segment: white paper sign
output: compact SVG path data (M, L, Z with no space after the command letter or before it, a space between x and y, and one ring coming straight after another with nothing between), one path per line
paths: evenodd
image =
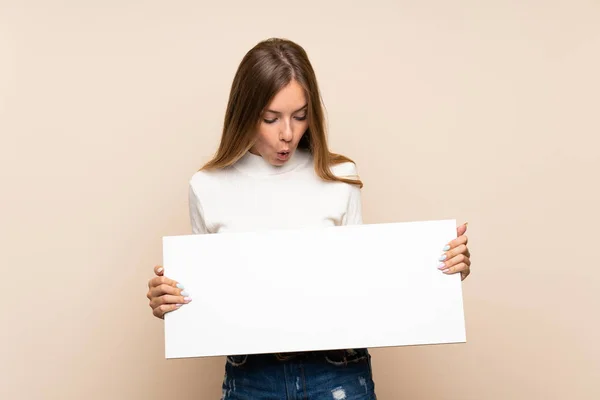
M266 353L433 344L466 342L460 274L446 275L437 269L444 245L456 237L456 220L433 221L356 225L330 228L172 236L162 238L165 275L183 284L193 300L179 309L165 315L165 358L176 358Z

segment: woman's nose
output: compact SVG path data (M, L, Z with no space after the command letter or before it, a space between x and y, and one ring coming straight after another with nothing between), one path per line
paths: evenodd
M293 137L293 133L290 122L285 122L287 123L282 124L282 128L280 132L280 139L284 141L289 142L291 141Z

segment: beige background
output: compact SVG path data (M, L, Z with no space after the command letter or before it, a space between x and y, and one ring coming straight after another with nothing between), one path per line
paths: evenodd
M144 294L154 263L161 263L161 236L188 233L187 180L216 148L231 79L243 54L258 41L271 36L289 37L306 48L317 72L327 107L333 149L356 159L364 182L364 216L367 223L444 218L468 220L474 272L464 285L468 340L465 345L372 349L376 385L380 399L600 399L598 276L600 141L600 3L596 1L475 1L263 2L138 1L128 0L46 1L0 0L0 173L1 181L0 234L3 308L1 320L0 399L218 399L224 358L164 361L162 322L152 316Z

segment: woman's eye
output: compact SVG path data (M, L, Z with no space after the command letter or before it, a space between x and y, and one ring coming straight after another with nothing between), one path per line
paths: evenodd
M268 124L272 124L276 122L278 118L269 119L263 118L263 121ZM302 116L294 117L294 119L298 121L302 121L306 120L307 116L308 115L304 115Z

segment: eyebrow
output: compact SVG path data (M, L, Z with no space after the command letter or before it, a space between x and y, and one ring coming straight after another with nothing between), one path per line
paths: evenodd
M305 109L308 107L308 104L305 104L304 106L294 111L293 113L296 113ZM281 112L269 109L265 111L268 112L275 114L281 114Z

